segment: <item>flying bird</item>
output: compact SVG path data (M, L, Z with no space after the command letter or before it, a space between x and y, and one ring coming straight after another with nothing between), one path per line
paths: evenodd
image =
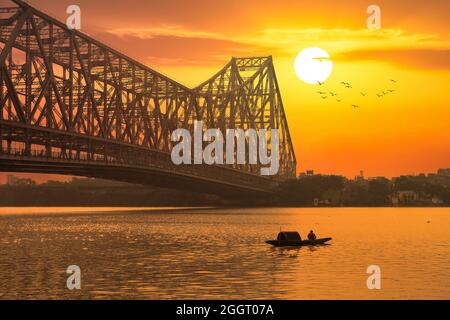
M322 86L324 83L317 80L316 82L320 85Z
M327 99L327 96L321 96L322 99Z
M345 88L352 88L352 86L350 85L346 85Z
M337 102L341 102L343 100L341 99L336 99Z
M377 94L379 93L375 94L380 98L384 96L381 94Z
M392 79L390 79L391 82L396 83L397 83L397 81Z
M335 96L337 96L337 94L332 92L330 92L330 95L334 97Z
M396 91L397 90L387 90L391 93L392 93Z
M315 57L317 58L312 58L313 60L317 60L321 62L325 61L329 61L331 59L328 57Z
M359 105L352 104L353 108L359 108Z
M361 92L361 93L362 96L366 96L367 94L368 93Z
M318 91L316 92L321 95L326 94L326 92Z

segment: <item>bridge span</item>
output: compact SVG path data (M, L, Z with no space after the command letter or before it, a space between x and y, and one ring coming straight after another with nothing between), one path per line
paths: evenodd
M11 0L11 6L0 9L0 171L7 172L52 173L92 177L220 194L229 193L271 194L280 181L295 177L296 160L273 63L272 57L232 58L227 65L210 79L195 88L189 88L76 30L69 30L65 24L19 0ZM193 132L194 120L202 121L205 128L256 130L278 129L280 142L279 154L280 168L276 176L268 177L260 176L260 165L173 165L170 155L173 145L171 134L176 128L183 128Z

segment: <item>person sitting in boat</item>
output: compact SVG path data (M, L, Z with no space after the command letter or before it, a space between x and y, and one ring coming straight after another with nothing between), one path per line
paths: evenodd
M311 240L316 240L317 238L314 232L313 231L312 229L308 235L308 239Z

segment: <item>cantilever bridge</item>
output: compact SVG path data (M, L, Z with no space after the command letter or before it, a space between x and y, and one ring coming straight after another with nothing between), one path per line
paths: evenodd
M188 88L90 37L77 31L69 30L65 24L19 0L12 0L11 7L0 8L0 171L12 172L52 173L103 178L129 182L218 193L246 192L259 194L272 192L279 181L295 176L296 160L279 89L271 57L234 58L217 74L196 88ZM202 120L204 128L235 129L279 129L280 143L280 170L276 177L262 177L258 165L173 165L170 155L172 149L171 134L177 127L193 131L194 120Z

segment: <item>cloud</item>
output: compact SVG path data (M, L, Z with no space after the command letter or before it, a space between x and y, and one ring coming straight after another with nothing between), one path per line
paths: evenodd
M123 52L133 58L151 66L182 66L201 65L218 66L228 61L231 56L241 55L243 56L260 54L263 50L257 45L234 40L214 34L200 33L194 31L190 31L179 28L174 28L164 29L159 27L151 29L128 30L121 32L116 32L110 31L97 34L97 37L102 41Z
M326 29L315 28L311 29L263 29L259 34L241 40L248 43L263 43L272 47L278 48L281 52L289 52L296 51L300 48L314 45L323 47L336 53L359 49L388 48L423 47L440 47L444 45L435 34L409 34L400 29L384 29L377 31L371 31L367 29L348 29L342 28ZM448 41L445 45L450 47L450 43Z
M370 61L384 61L408 68L435 69L446 70L450 69L450 42L440 39L436 34L416 33L408 33L400 29L383 29L375 32L367 29L321 29L317 28L313 29L264 29L258 35L248 39L241 39L241 41L251 44L263 43L274 50L279 55L291 56L297 53L300 49L311 46L319 46L331 53L333 61L344 61L348 62L365 60Z
M178 25L163 25L153 28L118 28L106 30L106 32L121 37L133 37L141 39L151 39L155 37L162 36L170 36L184 38L211 39L224 39L219 34L215 33L195 30L191 30Z
M361 60L380 61L387 61L403 67L438 69L449 69L450 60L448 55L450 48L450 42L442 40L436 34L416 33L408 33L401 29L382 29L378 31L371 31L367 29L358 29L336 28L327 29L317 28L268 28L247 34L243 33L233 36L212 32L204 31L173 24L161 24L151 28L121 28L109 29L102 33L102 39L126 49L126 53L151 65L177 66L188 65L220 65L233 56L264 55L273 55L279 57L293 57L303 48L311 46L317 46L321 47L330 53L334 61L344 61L348 62Z
M391 49L357 50L344 53L336 58L336 60L347 61L359 61L363 60L368 61L386 61L397 65L403 67L421 69L450 70L450 49L424 49L410 48L408 49Z

